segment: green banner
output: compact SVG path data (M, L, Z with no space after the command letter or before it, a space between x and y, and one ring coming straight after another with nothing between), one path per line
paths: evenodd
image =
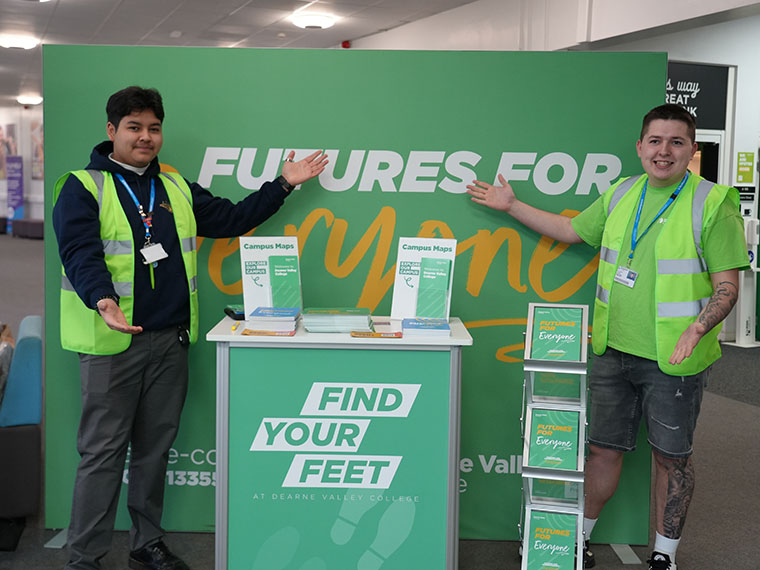
M51 221L53 183L62 172L86 166L92 146L105 139L105 102L110 94L131 83L160 89L166 108L161 162L235 202L275 176L289 148L300 157L315 149L326 149L331 161L325 173L294 191L280 212L254 231L259 236L298 236L304 307L355 306L389 315L399 237L454 238L457 246L450 314L463 319L475 342L463 352L461 510L461 534L463 538L517 539L521 507L521 433L522 360L528 303L593 304L598 252L584 245L566 246L533 233L509 217L471 202L464 188L474 179L492 182L502 172L523 201L568 216L586 207L619 176L642 171L634 146L644 112L662 101L666 76L666 54L271 50L44 45L43 49L46 159L46 526L64 527L68 521L74 470L80 389L77 356L59 349L59 264ZM169 529L212 529L214 485L201 486L201 474L214 471L215 349L203 340L192 348L190 389L170 469L163 525ZM628 459L619 491L600 519L594 538L634 544L647 542L649 453L645 446ZM200 239L199 248L200 329L206 332L222 317L225 304L243 302L237 239ZM124 510L120 511L119 525L129 524Z

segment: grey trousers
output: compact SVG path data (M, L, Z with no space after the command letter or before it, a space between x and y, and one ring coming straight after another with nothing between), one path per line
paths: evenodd
M133 337L131 345L126 351L112 356L79 355L82 384L82 413L78 433L77 446L81 459L76 473L72 512L68 534L69 558L68 570L94 570L100 567L99 561L109 550L128 448L131 442L131 453L129 458L127 503L132 522L130 533L131 550L136 550L155 542L163 536L161 522L168 453L178 431L179 421L187 390L188 369L187 348L179 344L177 327L159 331L147 331Z

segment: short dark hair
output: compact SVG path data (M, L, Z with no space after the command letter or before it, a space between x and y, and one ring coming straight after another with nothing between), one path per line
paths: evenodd
M682 122L686 124L688 135L692 143L695 142L696 132L696 123L694 117L684 108L675 104L664 104L651 109L644 117L639 140L642 140L651 122L655 120L673 120Z
M153 88L144 88L137 86L129 86L111 95L108 100L106 106L107 120L117 128L122 118L136 111L151 110L162 123L165 115L164 112L162 98L159 92Z

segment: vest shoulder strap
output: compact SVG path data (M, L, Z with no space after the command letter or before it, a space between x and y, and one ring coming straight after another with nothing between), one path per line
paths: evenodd
M612 196L608 205L607 214L608 217L625 194L645 175L643 174L637 177L633 176L626 179L617 186L613 191Z
M165 171L167 172L161 172L160 175L162 179L168 179L181 193L190 205L192 206L192 197L191 192L184 179L179 173L175 172Z

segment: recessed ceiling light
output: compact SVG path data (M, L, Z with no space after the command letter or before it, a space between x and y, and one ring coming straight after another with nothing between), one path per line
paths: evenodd
M38 38L31 36L8 34L0 34L0 46L7 48L14 48L31 49L39 45L40 41Z
M24 105L36 105L40 104L43 100L42 96L36 95L21 95L17 97L17 103ZM48 1L46 0L40 0L43 1Z
M297 13L292 16L292 23L298 27L306 29L325 29L330 27L336 22L336 17L330 14L318 13Z

